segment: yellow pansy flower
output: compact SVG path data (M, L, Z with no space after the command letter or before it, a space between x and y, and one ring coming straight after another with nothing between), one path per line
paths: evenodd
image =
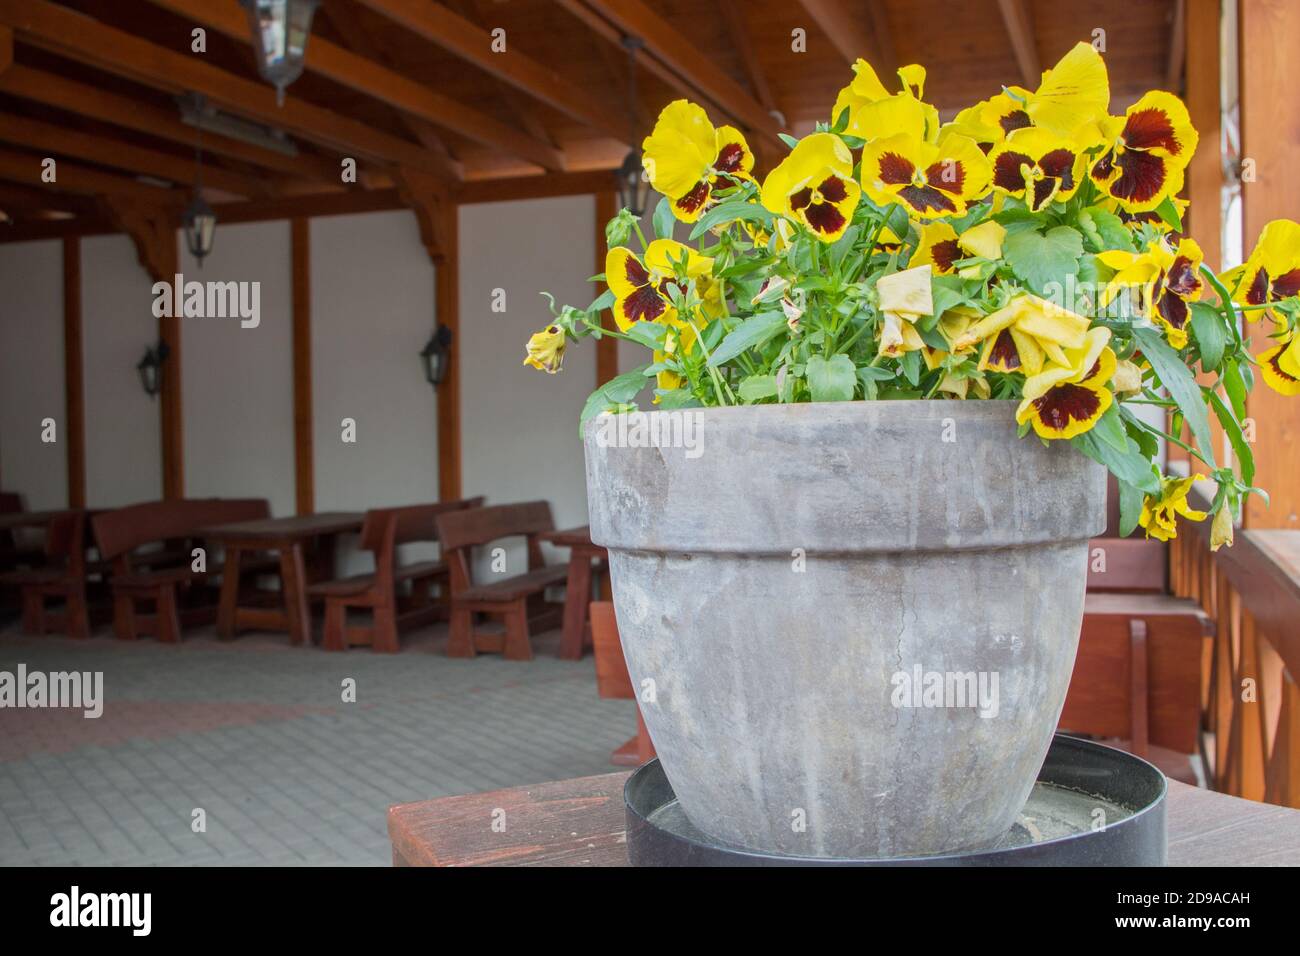
M698 253L681 243L668 239L656 239L647 246L644 262L626 247L610 248L606 260L606 282L615 296L614 315L619 328L625 331L637 321L655 321L667 324L682 324L672 303L671 290L675 287L685 294L683 282L676 277L675 263L686 262L686 275L690 280L711 273L713 260Z
M1288 396L1300 395L1300 334L1292 333L1289 337L1283 340L1277 345L1259 354L1257 359L1264 381L1275 391Z
M1107 115L1110 97L1107 69L1099 51L1089 43L1080 41L1051 68L1043 73L1039 87L1026 98L1025 110L1032 124L1059 136L1075 137L1080 128Z
M992 167L992 182L994 189L1004 194L1022 198L1031 211L1038 212L1054 201L1065 202L1074 195L1085 175L1087 158L1084 147L1074 141L1039 128L1027 128L1014 132L990 152L989 161Z
M861 164L862 186L877 205L901 204L913 215L925 219L964 215L969 203L983 196L989 188L990 170L987 159L972 139L956 134L947 134L933 144L907 134L901 134L872 141L864 148Z
M1015 299L1002 308L969 326L953 345L958 351L982 343L979 369L1002 372L1021 372L1031 376L1040 373L1046 361L1050 360L1060 366L1070 365L1066 350L1084 347L1089 325L1088 319L1032 294L1026 294Z
M688 355L693 352L697 337L696 329L690 325L670 328L665 337L664 349L654 351L654 363L663 363L679 354ZM673 370L665 369L657 372L656 379L658 389L666 391L677 389L685 380L684 376ZM660 397L656 396L654 400L655 405L659 403Z
M556 325L551 325L543 330L533 334L526 344L526 356L522 364L553 374L560 370L566 345L566 333Z
M1186 107L1178 97L1162 91L1150 91L1120 117L1108 117L1097 125L1105 148L1090 169L1091 178L1103 192L1117 201L1124 210L1135 212L1154 210L1167 197L1173 196L1182 190L1185 169L1198 144L1198 136L1192 124Z
M754 157L743 135L732 126L714 127L701 107L686 100L675 100L661 111L653 131L643 142L644 166L654 188L671 200L674 216L685 222L695 222L714 201L713 191L733 187L745 180L752 180Z
M963 232L958 240L959 246L966 252L973 256L978 256L991 260L997 259L1001 256L1003 243L1007 233L1005 228L995 220L990 219Z
M836 122L846 108L850 113L844 134L869 140L907 131L919 138L932 138L939 129L938 112L936 108L921 101L927 71L916 63L898 70L902 91L892 95L884 86L871 66L860 57L852 66L855 75L853 81L839 92L832 110L832 123Z
M1290 220L1280 219L1269 222L1261 232L1259 239L1236 280L1233 300L1244 305L1262 305L1300 295L1300 224ZM1257 310L1244 313L1248 319L1255 320L1258 316Z
M1082 347L1067 350L1068 365L1051 365L1026 379L1022 393L1023 399L1017 411L1017 420L1021 425L1029 421L1037 434L1046 439L1070 439L1091 429L1113 403L1113 397L1106 385L1116 368L1116 357L1108 345L1111 332L1103 327L1088 330Z
M1112 302L1119 293L1125 290L1136 291L1139 314L1145 315L1162 326L1166 338L1174 349L1182 349L1188 343L1189 303L1198 300L1203 292L1204 284L1199 271L1204 256L1198 244L1190 238L1181 238L1173 250L1164 239L1153 242L1145 252L1137 253L1120 250L1110 250L1098 254L1098 260L1116 272L1101 295L1100 305L1104 307Z
M852 178L853 159L847 145L836 135L829 133L814 133L802 139L785 160L769 173L762 185L761 202L765 209L803 223L820 241L831 242L842 236L851 221L861 195L860 187Z
M1203 521L1208 513L1189 508L1187 495L1194 482L1204 479L1202 475L1195 475L1187 478L1166 478L1162 480L1160 494L1145 496L1138 522L1145 529L1146 537L1166 541L1174 539L1177 534L1177 517L1181 515L1192 521Z

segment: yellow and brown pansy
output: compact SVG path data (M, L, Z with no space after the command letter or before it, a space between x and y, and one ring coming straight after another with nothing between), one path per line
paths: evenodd
M1259 354L1257 358L1263 379L1269 387L1281 394L1291 396L1300 395L1300 334L1294 333L1273 347Z
M566 346L566 334L558 325L550 325L541 331L534 333L529 339L526 345L526 356L522 364L553 374L560 370Z
M1300 295L1300 224L1290 220L1280 219L1269 222L1261 232L1258 242L1236 279L1236 287L1233 293L1234 301L1246 305L1258 306L1280 301ZM1247 319L1254 320L1258 318L1258 311L1246 312Z
M1182 188L1185 169L1198 144L1198 136L1192 124L1186 107L1178 97L1162 91L1150 91L1120 117L1108 117L1099 124L1102 152L1092 164L1090 175L1099 188L1129 212L1153 211L1167 197L1176 195Z
M770 172L762 184L761 204L771 212L788 217L803 224L822 242L831 242L842 236L851 221L861 195L861 189L852 177L853 159L847 146L835 133L813 133L802 139L786 159Z
M669 239L656 239L647 247L644 262L625 246L610 249L606 258L606 281L615 298L614 315L619 328L625 331L638 321L649 321L672 325L683 325L673 304L673 290L687 293L690 280L709 275L714 261L683 244ZM685 261L685 279L678 279L677 264Z
M1205 479L1200 474L1184 478L1174 477L1162 479L1160 493L1156 495L1145 495L1138 522L1145 531L1147 537L1165 541L1175 539L1177 532L1177 519L1179 515L1193 521L1203 521L1208 513L1190 508L1187 501L1187 495L1194 482Z
M1019 87L1008 87L1007 91L960 111L953 121L943 127L943 132L964 135L976 142L982 152L988 153L997 144L1014 132L1031 126L1032 122L1026 109L1026 101L1030 92Z
M715 202L714 193L753 179L754 156L741 132L732 126L713 127L702 107L685 100L677 100L667 105L661 113L651 134L643 141L644 167L654 188L670 199L675 217L685 222L694 222Z
M1078 143L1038 128L1027 128L1014 132L989 153L994 190L1022 199L1032 212L1042 211L1053 201L1066 201L1073 196L1084 178L1087 157L1084 148Z
M867 62L860 58L853 64L854 80L839 92L832 110L832 123L837 123L843 111L848 110L848 119L843 134L868 140L905 132L924 138L932 138L939 130L938 109L922 101L926 72L924 67L914 64L902 68L897 72L903 89L897 93L890 93Z
M1101 306L1106 307L1123 291L1129 291L1138 313L1148 317L1162 326L1167 340L1176 350L1185 347L1188 341L1189 303L1198 300L1203 292L1204 284L1199 272L1204 256L1198 244L1190 238L1181 238L1172 249L1164 239L1158 240L1142 253L1113 250L1100 253L1097 260L1116 272L1101 295Z
M911 267L930 264L935 274L954 274L954 263L964 258L965 254L959 245L957 231L946 221L939 220L921 225L917 247L909 263Z
M861 165L862 186L877 205L901 204L914 216L924 219L963 215L970 203L980 198L988 191L990 174L987 158L970 138L949 132L935 145L905 134L873 141L864 147Z
M1106 385L1116 368L1116 357L1108 346L1111 331L1103 327L1088 330L1084 346L1067 351L1068 365L1053 364L1026 378L1022 392L1023 398L1016 414L1019 424L1031 423L1036 433L1046 439L1070 439L1091 429L1113 403L1113 395Z
M1026 294L1015 299L1002 308L970 325L954 343L955 351L981 344L980 369L1003 372L1020 372L1030 375L1037 375L1048 360L1060 366L1069 366L1068 350L1078 350L1086 345L1089 319L1031 294Z

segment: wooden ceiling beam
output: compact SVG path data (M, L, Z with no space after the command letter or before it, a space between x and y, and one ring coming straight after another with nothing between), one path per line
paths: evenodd
M749 131L779 143L779 129L776 121L761 104L684 37L679 31L640 0L586 0L588 6L607 19L624 34L641 38L648 50L722 107L724 111Z
M66 160L58 161L56 168L56 182L42 183L42 156L12 151L0 148L0 178L51 192L68 192L92 196L107 195L123 195L143 201L171 203L178 207L184 203L187 193L145 183L81 166Z
M13 67L13 53L14 37L12 29L8 26L0 25L0 76Z
M882 0L868 0L866 6L871 29L865 29L861 10L850 10L842 0L802 0L802 5L831 43L848 63L852 64L860 57L867 59L881 77L890 77L898 71L899 63L893 44L886 11Z
M998 0L1000 11L1021 75L1022 81L1025 87L1031 89L1037 88L1041 80L1041 71L1032 19L1027 0Z
M0 183L0 207L11 212L36 213L53 211L67 213L93 215L98 212L95 201L87 197L53 192L16 184Z
M779 114L781 118L781 125L788 127L788 123L784 121L785 115L777 103L766 77L766 73L758 59L756 49L744 10L739 0L717 0L722 12L734 45L741 58L751 85L758 100L770 114Z
M19 40L100 69L175 94L191 91L201 93L222 110L277 127L348 156L363 158L391 168L403 163L438 173L443 169L429 152L412 143L336 113L291 97L277 107L275 92L266 84L249 80L210 65L193 56L172 51L64 7L41 0L0 0L0 24L11 26Z
M64 126L57 126L10 114L0 114L0 139L16 145L71 157L192 186L201 178L204 185L226 192L247 197L267 197L272 191L265 182L223 169L210 166L200 173L193 159L160 152L90 134Z
M397 23L419 36L482 69L499 80L543 102L568 116L597 130L620 138L626 135L626 122L621 116L613 114L579 87L571 83L551 68L512 47L507 35L507 53L497 53L492 50L492 37L489 31L458 15L446 6L421 0L357 0L363 5Z
M313 36L307 44L305 69L386 103L396 109L455 132L478 143L526 160L548 170L560 170L565 167L562 153L503 123L432 89L318 36ZM246 15L236 0L149 0L154 4L243 43L252 43ZM450 179L456 173L437 154L411 144L407 144L418 156L418 161L409 161L396 156L394 165L422 169Z
M193 147L197 136L196 129L180 121L174 113L95 87L76 82L57 74L17 65L0 75L0 90L45 105ZM322 182L339 183L339 166L330 160L300 153L295 156L260 147L220 135L206 128L202 131L204 152L225 156L267 169Z

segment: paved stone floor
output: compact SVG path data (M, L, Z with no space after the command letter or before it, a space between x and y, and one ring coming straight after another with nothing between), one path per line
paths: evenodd
M0 708L0 865L66 864L385 865L391 861L384 814L390 804L615 770L609 752L636 731L633 702L597 698L591 655L578 663L555 658L558 631L535 637L533 662L513 664L491 654L460 661L444 657L445 626L404 635L402 654L380 656L360 647L342 655L288 646L283 635L249 634L234 642L219 642L209 630L189 633L181 646L118 642L102 627L89 641L23 636L12 623L0 630L0 670L14 673L20 661L31 671L103 671L105 707L98 720L70 710ZM342 702L344 679L355 679L356 703ZM206 832L194 832L195 809L206 815Z

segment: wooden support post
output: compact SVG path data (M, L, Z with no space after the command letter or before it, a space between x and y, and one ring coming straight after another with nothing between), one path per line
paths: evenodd
M312 375L310 272L310 219L298 217L291 220L292 270L292 351L296 510L299 515L313 514L314 510L313 384Z
M395 175L401 199L415 212L422 242L433 261L435 272L435 324L446 326L451 331L452 339L446 376L437 389L437 411L439 500L454 500L461 497L461 458L459 364L461 345L459 337L459 256L458 203L446 183L424 172L403 167Z
M602 191L595 194L595 261L594 274L604 273L607 248L605 233L605 226L617 213L617 202L614 193L610 191ZM611 336L604 336L596 343L596 385L600 386L618 375L618 340ZM607 312L602 314L602 326L612 328L612 318Z
M1266 222L1280 218L1300 220L1300 180L1295 173L1295 147L1300 141L1300 112L1288 105L1294 100L1293 66L1295 58L1296 37L1300 37L1300 5L1290 0L1242 0L1239 4L1240 98L1242 157L1253 164L1254 180L1242 184L1245 254L1249 254ZM1247 415L1254 420L1258 466L1255 484L1269 491L1271 505L1252 495L1243 519L1247 528L1300 528L1300 406L1295 399L1275 393L1260 382L1248 398ZM1260 324L1247 329L1257 353L1275 344Z
M140 263L155 282L173 282L179 269L176 231L179 225L176 209L171 205L145 203L133 198L109 196L104 200L111 218L134 242ZM171 316L159 317L159 339L167 346L168 355L163 367L160 400L162 476L163 497L170 499L184 497L183 426L181 399L182 356L179 308L174 306Z
M86 502L83 349L81 297L81 271L80 238L71 237L63 239L63 301L64 340L65 414L64 438L67 450L68 504L70 508L85 508Z

